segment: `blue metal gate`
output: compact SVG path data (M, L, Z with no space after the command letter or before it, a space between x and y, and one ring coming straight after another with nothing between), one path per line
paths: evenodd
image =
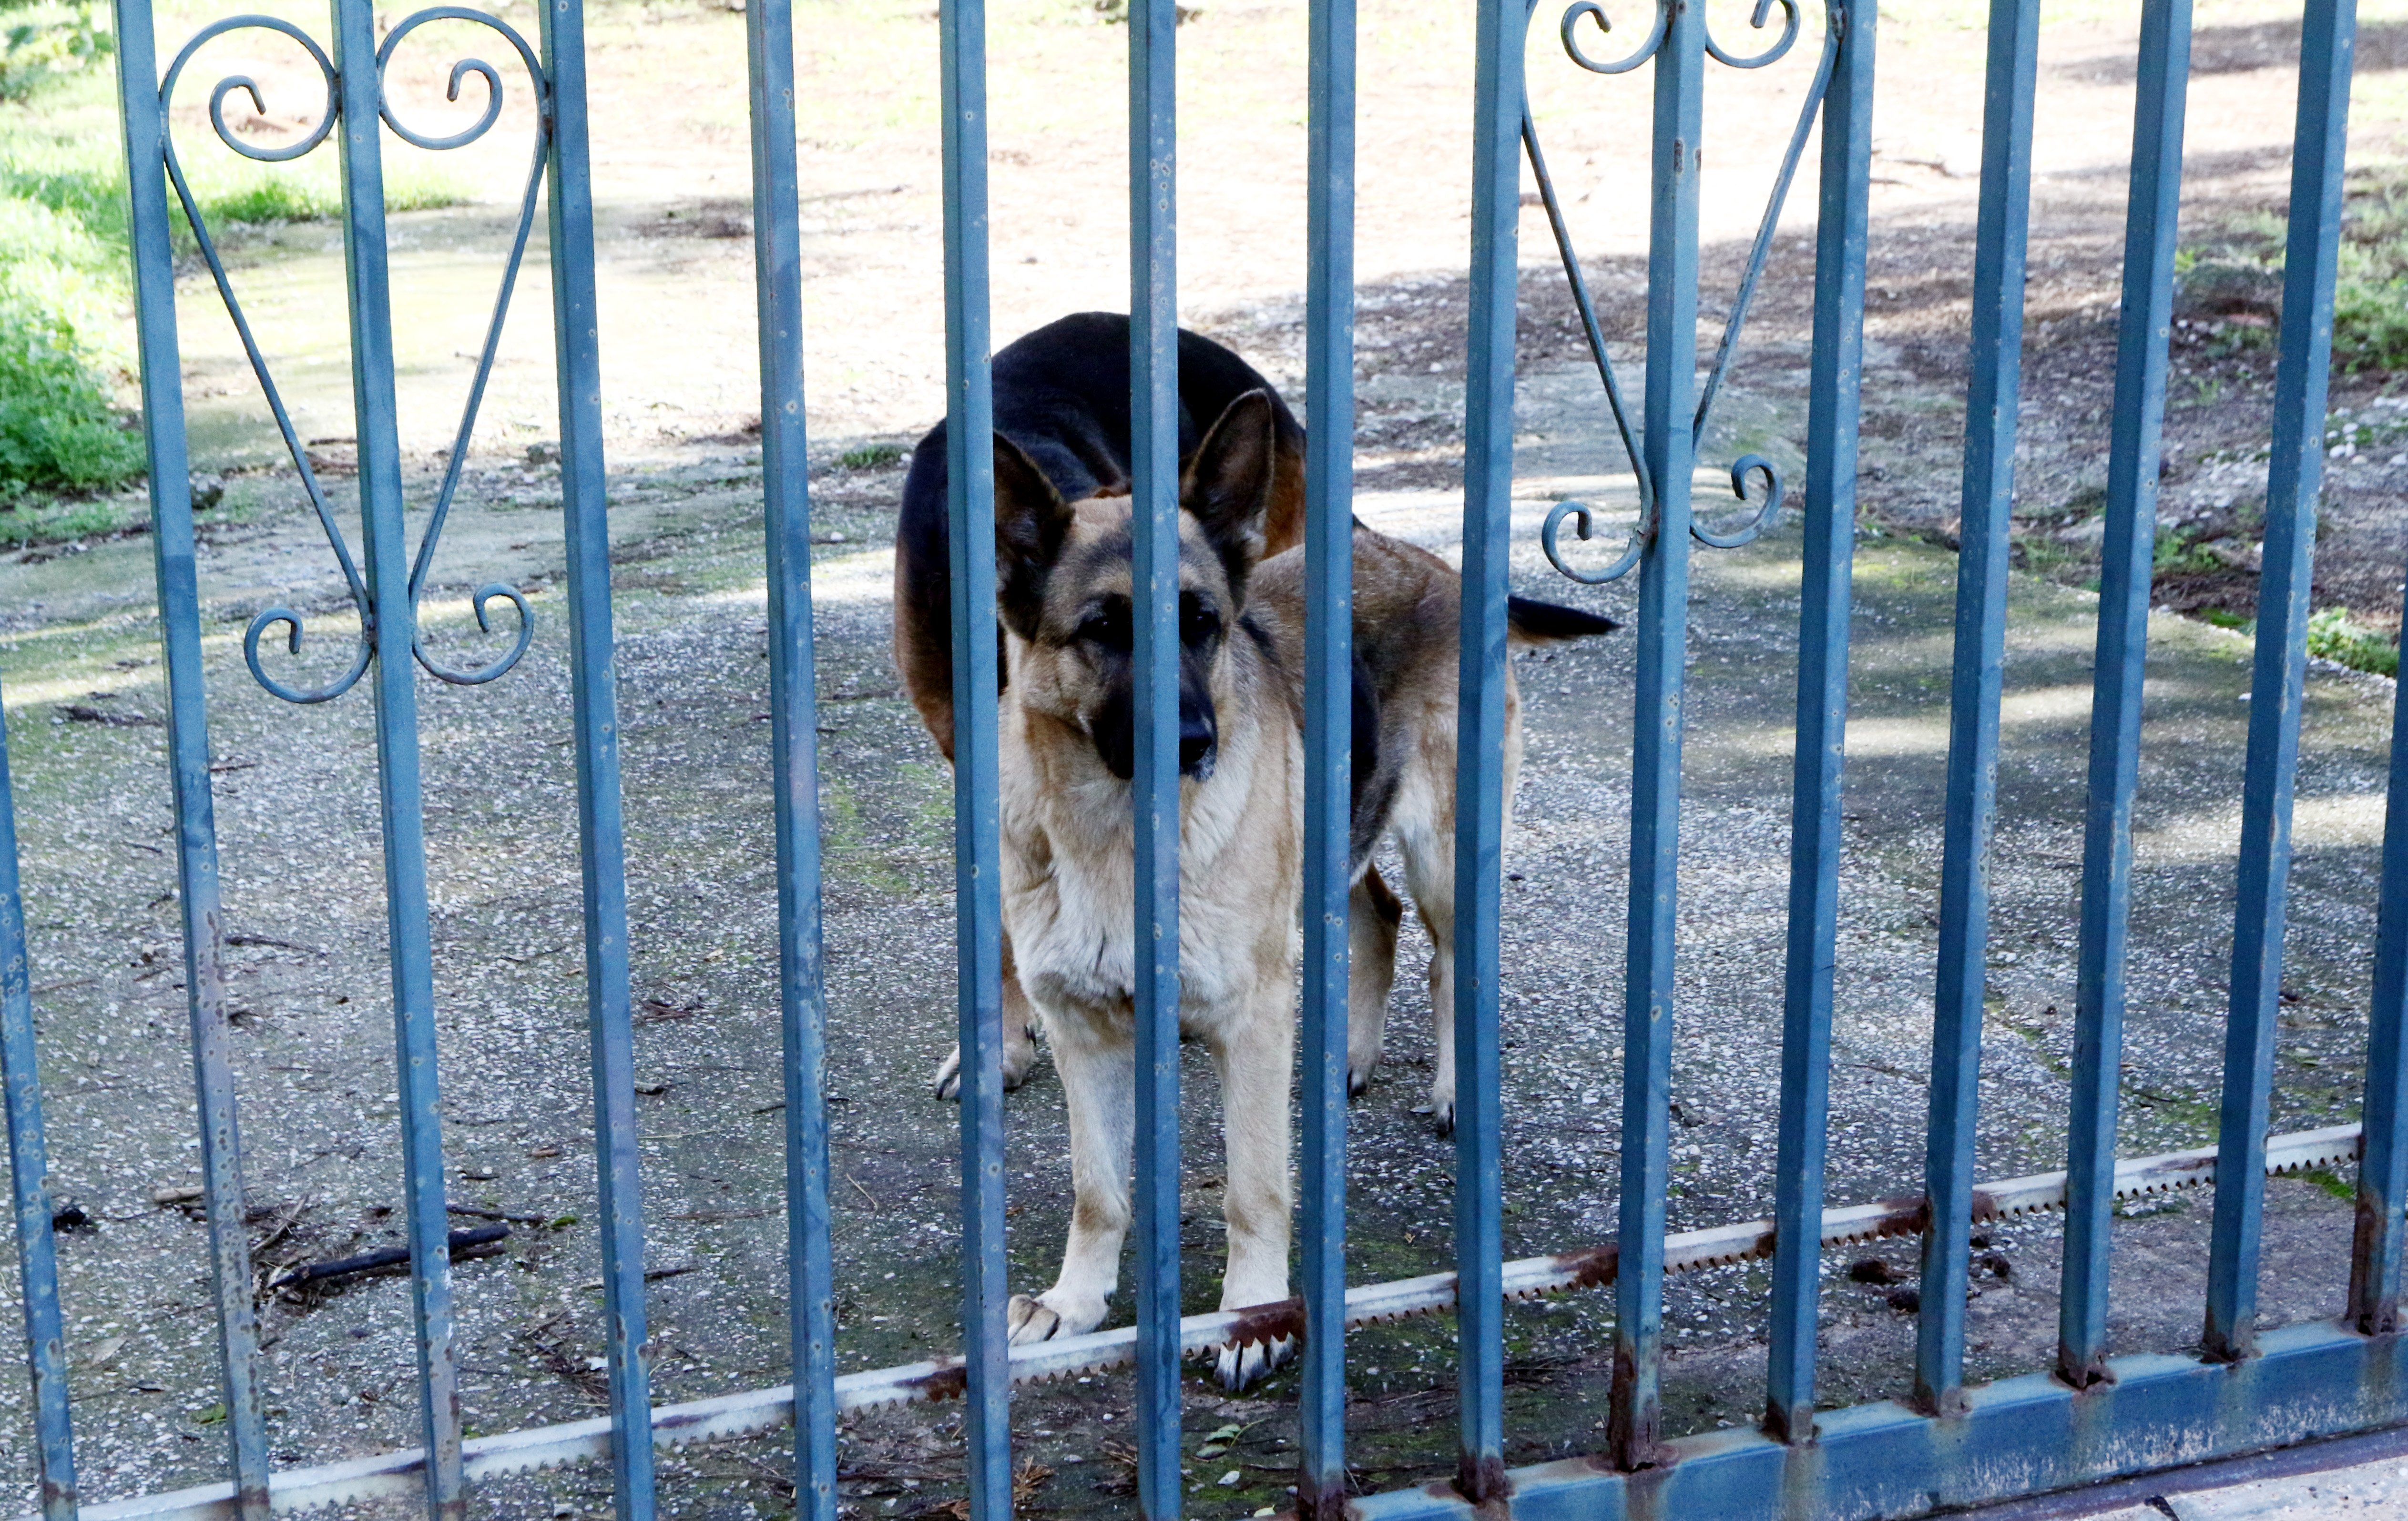
M2307 0L2220 1130L2226 1144L2120 1162L2114 1153L2131 831L2164 403L2191 0L2144 0L2086 813L2076 1060L2066 1172L1979 1184L1974 1145L2040 0L1992 0L1926 1187L1920 1199L1828 1209L1824 1195L1875 37L1874 7L1853 0L1756 0L1756 52L1733 52L1696 0L1633 0L1647 28L1625 45L1600 0L1576 0L1557 28L1577 66L1606 77L1654 66L1647 374L1627 411L1525 103L1522 0L1479 0L1455 931L1459 1106L1454 1274L1350 1287L1345 1280L1347 822L1353 414L1354 0L1312 0L1307 761L1301 1294L1243 1318L1303 1338L1298 1510L1306 1517L1899 1516L2408 1418L2396 1312L2408 1191L2408 744L2395 743L2363 1126L2270 1138L2267 1130L2342 192L2355 6ZM649 1394L580 0L552 0L533 43L493 14L438 5L397 21L380 39L368 0L334 0L330 47L265 16L215 22L186 44L162 74L149 0L116 0L194 1075L223 1377L226 1483L85 1508L94 1516L242 1517L370 1496L421 1494L432 1516L460 1517L478 1475L575 1458L608 1459L620 1521L652 1515L654 1443L758 1432L792 1422L798 1514L835 1521L838 1413L892 1401L965 1399L971 1514L1007 1516L1012 1505L1007 1400L1013 1382L1114 1360L1134 1362L1140 1511L1181 1513L1179 1365L1240 1316L1180 1316L1173 0L1128 5L1137 625L1138 1272L1135 1328L1008 1349L1006 1336L984 21L981 0L941 7L960 1034L963 1325L960 1357L838 1377L827 1172L808 497L791 0L753 0L749 14L790 1236L791 1386L655 1408ZM246 326L243 340L361 617L348 674L297 690L271 674L270 633L297 652L301 616L280 606L253 619L244 652L257 679L294 704L368 685L375 715L418 1353L421 1446L373 1459L271 1471L252 1326L220 910L169 227L173 195L240 328L242 316L168 135L168 110L194 51L242 26L280 32L306 49L324 78L323 115L302 141L249 146L226 127L218 82L208 96L217 135L254 159L297 159L339 133L364 541L356 562ZM534 633L526 598L494 584L477 593L512 605L512 645L489 665L452 670L422 647L417 612L539 200L549 213L610 1415L463 1441L452 1346L414 667L464 685L508 675ZM1586 539L1588 507L1565 502L1550 515L1545 552L1567 576L1641 577L1618 1240L1558 1257L1502 1259L1497 1002L1520 165L1527 155L1640 488L1640 528L1600 569L1575 566L1566 523ZM1821 126L1778 1191L1775 1217L1668 1236L1666 1226L1683 685L1691 543L1729 547L1780 511L1785 486L1770 462L1748 456L1729 473L1752 523L1718 533L1693 518L1689 482L1785 192ZM501 109L502 76L490 63L459 63L483 88L481 120L450 136L406 126L382 74L419 25L465 21L491 29L534 80L539 124L535 159L481 359L432 519L415 548L405 541L379 123L429 149L481 136ZM79 1514L6 748L0 748L0 1043L46 1521ZM1701 107L1709 60L1736 69L1777 64L1819 30L1813 76L1719 352L1697 382ZM1453 1308L1459 1323L1460 1463L1453 1484L1349 1498L1345 1329L1352 1323ZM1503 1431L1502 1306L1509 1298L1610 1285L1616 1296L1612 1419L1598 1457L1509 1471ZM1659 1409L1665 1273L1770 1256L1770 1379L1762 1427L1666 1441ZM2109 1214L2118 1196L2214 1180L2216 1189L2205 1358L2108 1355ZM1815 1413L1820 1255L1828 1244L1918 1234L1924 1246L1915 1386L1898 1400ZM1968 1234L1974 1221L2060 1205L2068 1215L2058 1365L2050 1372L1970 1388L1963 1377ZM2340 1317L2259 1333L2254 1301L2267 1173L2360 1159L2350 1301Z

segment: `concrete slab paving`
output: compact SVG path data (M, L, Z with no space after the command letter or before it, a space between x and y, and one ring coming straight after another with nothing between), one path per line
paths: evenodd
M2160 1502L2163 1512L2181 1521L2394 1521L2408 1516L2408 1464L2391 1460L2318 1474L2248 1483L2223 1488L2166 1496Z
M783 1378L780 1159L755 466L740 455L631 476L644 501L616 526L634 949L658 1398L719 1394ZM189 1169L188 1077L154 727L63 718L70 702L156 714L160 698L140 542L0 571L0 600L47 603L0 637L52 1086L55 1176L100 1222L64 1247L89 1492L100 1497L201 1481L217 1470L197 1225L148 1198ZM501 1258L462 1265L460 1319L470 1418L480 1430L594 1412L595 1278L566 669L556 590L539 583L528 663L505 684L424 699L454 1199L567 1223L519 1231ZM910 1361L953 1343L953 1112L923 1084L952 1036L949 787L886 654L893 468L828 469L820 483L817 601L842 1355L847 1369ZM270 593L308 598L316 564L306 524L276 519L226 534L203 558L246 1129L263 1263L381 1245L394 1228L383 933L366 703L299 712L270 701L241 668L237 622ZM1757 1217L1769 1210L1785 876L1798 531L1698 554L1692 630L1674 1230ZM1506 891L1509 1253L1580 1246L1612 1232L1631 644L1626 636L1523 660L1530 740ZM1860 545L1830 1197L1870 1200L1918 1187L1955 556L1925 543L1870 535ZM2155 624L2123 1148L2128 1155L2212 1140L2248 644L2176 618ZM2008 670L1990 1031L1980 1137L1985 1173L2001 1177L2060 1166L2094 598L2018 577ZM2287 1006L2275 1123L2281 1129L2353 1118L2391 685L2320 669L2310 680ZM280 1460L325 1461L409 1444L411 1400L406 1283L372 1278L264 1312ZM1432 1272L1449 1261L1451 1148L1412 1111L1428 1078L1427 1007L1409 939L1392 1028L1392 1053L1353 1116L1352 1274L1359 1282ZM1367 1329L1351 1341L1356 1483L1381 1490L1444 1474L1452 1464L1451 1325L1443 1319ZM1516 1308L1509 1322L1513 1462L1593 1450L1605 1410L1611 1305L1601 1295ZM1576 412L1578 373L1542 373L1528 386L1516 511L1516 590L1628 618L1636 589L1562 581L1535 547L1554 499L1627 511L1627 486ZM1756 1263L1676 1279L1668 1294L1670 1415L1676 1431L1752 1423L1761 1407L1763 1268ZM1125 1511L1116 1376L1027 1389L1014 1406L1035 1514L1111 1515ZM2180 1350L2197 1337L2206 1199L2150 1202L2118 1220L2118 1350ZM1823 1396L1832 1407L1899 1392L1915 1325L1892 1289L1910 1273L1912 1243L1833 1257ZM1191 1415L1199 1518L1281 1504L1291 1482L1292 1390L1286 1378L1233 1400L1197 1382ZM1970 1338L1975 1377L2043 1367L2054 1342L2057 1230L2046 1218L1985 1230ZM2340 1178L2271 1185L2262 1298L2270 1323L2330 1314L2345 1273L2348 1191ZM863 1515L928 1514L958 1481L956 1417L939 1407L853 1421L845 1502ZM1010 1109L1014 1286L1049 1278L1068 1203L1058 1084L1042 1064ZM673 1461L667 1514L713 1518L778 1513L779 1438ZM1218 1127L1190 1128L1188 1309L1218 1295ZM1367 520L1451 552L1460 497L1445 489L1368 491ZM504 502L465 508L464 577L490 550L542 576L549 548ZM530 1477L480 1490L481 1514L601 1502L605 1476L585 1471ZM1742 418L1773 436L1792 425L1776 399ZM16 1430L22 1391L0 1380L0 1428ZM437 610L437 636L472 637L457 611ZM1190 1075L1199 1116L1214 1105L1201 1065Z

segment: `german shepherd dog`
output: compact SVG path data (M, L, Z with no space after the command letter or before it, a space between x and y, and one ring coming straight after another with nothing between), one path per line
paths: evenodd
M1103 1321L1128 1222L1134 1100L1132 540L1127 490L1127 320L1086 313L1043 328L996 356L996 528L1003 689L999 708L1002 897L1025 1076L1029 1004L1041 1018L1068 1099L1075 1203L1063 1267L1052 1289L1010 1301L1014 1343L1082 1333ZM1285 1300L1290 1235L1289 1126L1301 871L1303 549L1272 547L1301 533L1301 432L1268 385L1224 348L1182 334L1182 412L1234 388L1191 450L1184 448L1180 490L1181 1028L1211 1051L1223 1086L1228 1252L1221 1305L1236 1309ZM1435 951L1429 975L1439 1047L1430 1102L1441 1130L1453 1120L1453 859L1458 577L1441 560L1355 525L1349 1086L1360 1094L1380 1059L1402 906L1369 864L1373 845L1392 834ZM951 743L950 652L929 609L948 609L941 429L919 446L897 533L896 654L909 689L941 746ZM1516 597L1508 607L1515 643L1541 643L1607 632L1611 620ZM1223 1383L1237 1389L1285 1359L1284 1343L1223 1348ZM1504 782L1509 809L1521 751L1518 695L1508 666Z

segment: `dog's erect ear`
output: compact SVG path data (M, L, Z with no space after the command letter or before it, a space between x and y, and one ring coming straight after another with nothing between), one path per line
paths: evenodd
M1070 508L1028 456L1001 433L995 435L995 515L998 615L1012 632L1032 640L1040 620L1046 577L1059 555L1073 518Z
M1234 592L1241 595L1248 572L1262 557L1276 461L1275 419L1270 393L1258 388L1239 397L1226 407L1191 460L1182 483L1181 505L1195 517L1222 560Z

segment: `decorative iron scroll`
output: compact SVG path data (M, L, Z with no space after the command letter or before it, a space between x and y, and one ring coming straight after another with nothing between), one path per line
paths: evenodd
M535 144L515 235L441 484L409 572L408 591L413 609L421 598L457 489L530 235L551 147L552 107L549 80L538 53L518 31L493 15L466 7L439 6L415 12L392 28L378 50L379 111L384 124L404 140L435 152L464 148L482 138L498 121L504 101L500 73L481 58L463 58L451 70L446 99L457 102L464 80L473 75L482 81L487 100L479 121L449 135L424 135L404 123L384 87L385 70L396 48L408 34L432 21L455 20L487 26L510 44L535 85L538 121ZM279 604L254 616L244 634L244 656L258 683L279 698L303 704L329 702L356 686L379 650L368 589L266 363L179 161L171 134L163 135L165 167L338 566L360 619L358 646L344 674L321 687L297 690L267 674L259 648L269 629L285 627L288 653L300 653L305 627L301 613ZM222 19L200 31L178 52L161 85L161 112L167 114L182 71L200 47L226 33L252 27L271 31L297 42L320 70L326 92L319 120L301 140L278 149L247 144L225 121L222 103L236 91L248 94L256 112L266 114L260 87L250 77L231 76L216 83L209 95L208 119L219 139L241 156L265 163L298 160L326 141L341 110L337 71L326 52L300 28L274 17L252 14ZM410 653L428 673L448 683L471 686L494 680L515 667L531 644L534 618L526 597L512 587L495 581L478 590L470 600L480 629L491 633L490 604L506 599L518 614L517 636L509 649L483 666L457 671L434 659L413 631Z
M1593 534L1595 512L1587 504L1567 499L1552 507L1541 529L1541 548L1559 574L1590 586L1619 579L1636 566L1656 531L1656 495L1631 414L1626 403L1539 139L1534 118L1526 105L1522 125L1523 141L1620 441L1634 475L1640 500L1639 521L1623 550L1600 571L1578 571L1564 559L1558 538L1566 519L1573 519L1576 538L1586 542ZM1826 0L1824 42L1818 65L1797 121L1692 419L1693 445L1702 440L1733 359L1794 177L1831 79L1846 20L1842 0ZM1737 528L1720 533L1691 519L1690 534L1710 547L1733 548L1751 542L1778 519L1786 489L1779 467L1759 454L1749 454L1733 462L1729 473L1735 498L1756 508L1752 517ZM1564 14L1559 32L1566 53L1580 67L1604 76L1628 73L1656 56L1664 43L1675 0L1654 0L1652 29L1631 53L1601 64L1582 48L1579 23L1593 19L1597 33L1610 36L1614 27L1600 0L1577 0ZM1703 45L1710 56L1733 68L1755 69L1776 64L1792 50L1800 32L1799 0L1757 0L1750 22L1757 31L1766 28L1775 4L1784 11L1781 35L1759 52L1741 57L1723 49L1707 27ZM1751 476L1760 483L1760 496L1751 500L1746 490Z

